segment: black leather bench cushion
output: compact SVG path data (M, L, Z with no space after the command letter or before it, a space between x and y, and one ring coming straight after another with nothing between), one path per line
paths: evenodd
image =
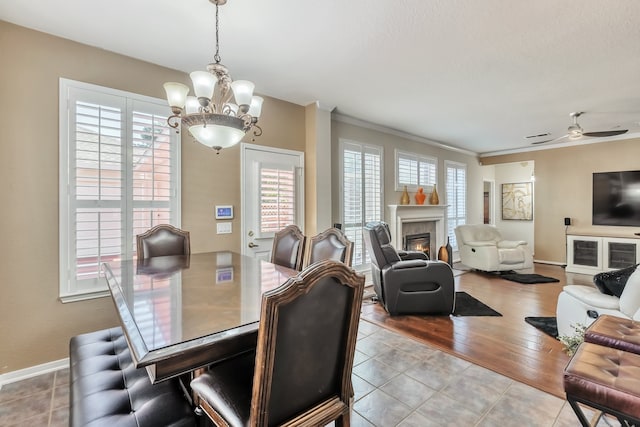
M70 426L75 427L85 426L98 427L153 427L164 426L179 427L196 425L196 419L177 382L173 380L152 384L144 368L135 369L121 328L112 328L73 337L70 342Z

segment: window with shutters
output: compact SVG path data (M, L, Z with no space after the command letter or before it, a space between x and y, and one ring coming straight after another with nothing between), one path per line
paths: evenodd
M291 224L295 224L296 213L295 210L296 203L295 196L295 168L285 169L276 165L260 164L260 189L259 193L260 201L259 205L260 207L259 227L262 237L267 233L274 233Z
M382 220L383 216L383 202L382 165L383 151L382 147L363 144L351 141L341 141L341 178L342 196L341 205L343 230L345 234L354 244L353 264L354 268L365 269L370 262L370 258L364 247L363 228L367 222Z
M458 247L454 231L457 226L466 224L466 197L467 193L466 172L466 165L461 163L445 161L445 166L446 202L448 206L447 213L447 231L451 246L456 251Z
M416 191L419 187L423 187L428 192L432 191L430 187L436 184L437 174L437 158L429 157L401 151L395 149L396 171L396 191L402 191L406 185L409 191Z
M174 131L165 123L170 111L166 101L65 79L60 79L60 296L64 302L105 294L107 289L100 270L101 263L116 259L135 257L135 236L160 222L180 226L179 158L180 142Z

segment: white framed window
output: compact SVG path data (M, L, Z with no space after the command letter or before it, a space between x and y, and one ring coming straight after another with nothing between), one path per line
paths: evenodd
M354 243L354 252L352 262L353 267L359 269L365 269L370 262L370 258L364 247L363 230L367 222L383 220L383 148L379 146L364 144L353 141L340 140L341 186L342 193L341 204L341 219L343 226L343 230L348 239Z
M85 299L107 294L107 286L100 269L102 263L121 258L128 259L135 257L135 235L161 223L169 223L180 227L180 139L165 121L171 113L166 101L122 91L60 78L60 159L60 297L63 302Z
M454 231L457 226L466 224L466 201L467 193L466 170L466 164L450 161L445 161L445 178L446 204L448 205L447 214L447 231L451 246L456 251L458 247Z
M414 153L405 152L395 149L396 181L396 191L402 191L406 185L409 191L416 191L419 187L423 187L428 192L432 191L430 187L436 184L437 176L437 158L419 155Z
M276 232L288 225L296 223L296 174L295 167L291 166L285 168L281 165L260 163L259 168L259 186L260 184L259 199L260 213L259 220L259 232L262 237L267 235L271 236Z

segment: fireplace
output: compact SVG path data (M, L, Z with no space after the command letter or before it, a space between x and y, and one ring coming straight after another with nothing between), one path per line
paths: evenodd
M417 234L409 234L404 237L404 250L409 251L421 251L425 253L430 260L431 258L431 233L419 233Z
M406 248L407 236L421 234L429 233L429 248L427 253L431 255L431 259L435 259L437 254L438 248L446 243L446 211L447 207L444 205L388 205L389 211L389 224L392 237L392 244L397 248Z

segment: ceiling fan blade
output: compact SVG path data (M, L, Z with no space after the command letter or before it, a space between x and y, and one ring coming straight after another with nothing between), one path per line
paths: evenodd
M628 132L628 128L623 130L614 130L606 131L588 132L584 132L583 135L589 137L607 137L620 135L625 133Z
M566 134L562 136L554 139L539 141L533 142L530 144L534 145L552 143L557 142L568 137L570 135Z

